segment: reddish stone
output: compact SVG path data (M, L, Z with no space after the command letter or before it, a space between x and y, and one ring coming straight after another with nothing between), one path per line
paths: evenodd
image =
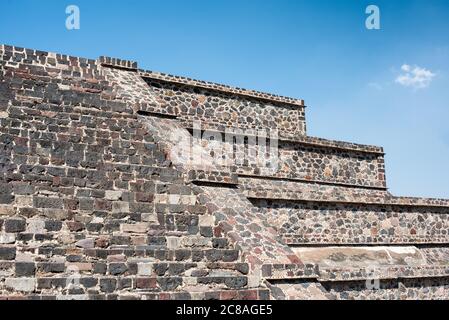
M73 221L67 221L66 224L70 231L75 232L76 232L80 231L84 229L84 224L79 222Z
M39 158L39 164L44 165L48 165L49 163L49 159L47 158L41 158L43 157Z
M242 300L257 300L258 296L258 294L257 290L242 290L244 291L239 291L240 295L239 299Z
M20 296L14 295L16 296L9 296L8 295L7 300L26 300L28 299L24 296Z
M27 146L28 142L28 138L19 137L15 137L14 140L15 144L19 146Z
M220 296L220 300L234 300L238 298L238 292L236 291L221 291Z
M95 246L98 247L103 248L107 248L109 245L109 240L108 238L104 238L102 237L95 240Z
M63 165L65 164L65 160L64 159L52 157L51 160L51 164L54 165Z
M160 293L159 296L159 300L170 300L170 294L168 293Z
M292 262L290 263L298 264L302 264L302 263L298 256L294 255L288 255L287 258Z
M256 257L254 256L247 256L247 260L250 265L251 265L251 269L254 270L254 267L257 265L261 265L262 263L262 261Z
M214 228L214 237L220 238L223 237L223 231L220 226L218 226Z
M138 202L152 202L155 196L149 193L137 192L135 194L135 200Z
M77 210L78 206L78 200L74 199L65 199L64 201L64 205L65 209L70 210Z
M96 199L95 202L95 209L103 211L110 211L112 210L112 206L111 202L106 200L100 199Z
M157 287L156 278L149 278L145 277L147 278L137 278L136 281L136 287L139 289L154 289Z
M56 187L59 186L61 181L61 177L53 177L52 181L52 185Z
M58 134L57 137L58 141L65 142L69 142L70 138L70 136L68 135L62 134Z

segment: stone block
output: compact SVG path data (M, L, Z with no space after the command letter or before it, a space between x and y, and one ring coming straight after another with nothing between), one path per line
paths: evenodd
M34 278L8 278L6 279L5 280L5 286L18 292L30 293L34 291L36 286L36 279Z
M4 228L6 233L15 233L22 232L26 230L26 221L22 219L9 219L4 222Z
M160 288L164 291L173 291L183 284L183 279L178 277L171 277L167 278L159 278L158 277L157 282Z
M16 210L13 206L9 205L0 205L0 216L11 216L15 215L16 211Z
M33 218L28 220L28 224L26 230L27 233L36 234L42 234L46 233L45 226L45 222L43 219L37 218Z
M64 263L56 262L40 262L37 264L37 268L40 272L49 273L61 273L65 271L65 265Z
M151 263L139 263L137 264L138 268L137 274L140 275L148 276L152 275L153 271L153 264Z
M181 239L180 237L167 237L167 248L170 249L178 249L180 247L180 243Z
M126 233L138 233L143 234L147 232L148 228L148 223L138 223L134 224L121 224L120 226L121 232Z
M142 213L141 217L142 221L149 222L151 224L158 224L158 220L157 215L156 213Z
M84 286L86 288L91 288L96 286L98 282L98 279L91 277L84 277L79 279L80 284Z
M45 229L50 232L53 232L61 230L62 226L62 221L48 220L49 221L45 221Z
M156 279L154 278L142 277L140 277L136 279L136 288L139 289L153 289L157 288Z
M91 272L93 269L93 264L89 262L76 262L74 263L66 263L66 269L71 271L82 272Z
M128 269L125 263L110 263L109 266L109 274L112 275L121 275L125 273Z
M63 199L58 198L42 197L34 197L33 200L34 202L32 207L39 208L59 209L63 209L63 203L64 205Z
M16 248L14 247L10 247L0 246L0 260L14 260L16 256Z
M176 205L181 203L181 195L177 194L169 194L168 197L168 202L169 204L173 204Z
M69 219L69 213L67 210L59 209L44 209L40 212L46 217L53 220L66 220L68 217Z
M15 265L15 276L18 277L30 277L35 275L35 272L36 268L35 263L31 262L16 262Z
M129 213L130 211L130 206L129 202L113 202L112 205L112 213Z
M117 201L121 199L122 195L122 191L114 191L106 190L105 193L105 198L106 200Z
M16 239L16 235L14 234L7 233L1 232L0 235L0 244L11 244L15 243Z
M167 204L168 202L169 195L165 194L155 194L154 197L154 203L163 204Z
M102 292L109 293L113 293L117 286L117 280L113 278L102 278L104 279L100 279L100 289Z
M16 195L15 199L15 203L17 207L32 207L33 205L33 197L31 196Z
M84 239L77 241L75 245L78 247L84 248L85 249L89 249L94 248L95 242L94 244L94 239L88 238L89 239Z
M225 283L227 287L234 289L240 289L246 287L248 283L248 281L247 277L226 277L225 279Z

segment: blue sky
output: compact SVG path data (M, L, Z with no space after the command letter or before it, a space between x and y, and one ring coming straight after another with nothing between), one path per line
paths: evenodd
M122 1L90 0L53 0L43 1L3 0L0 15L0 43L9 44L92 58L105 55L136 60L141 68L181 75L305 99L307 106L308 134L325 138L384 146L386 153L387 177L390 191L397 195L405 195L449 198L449 0L312 0L306 1L258 0ZM72 4L79 6L81 13L81 30L68 31L65 27L65 8ZM381 30L366 30L365 25L365 8L371 4L378 5L381 13Z

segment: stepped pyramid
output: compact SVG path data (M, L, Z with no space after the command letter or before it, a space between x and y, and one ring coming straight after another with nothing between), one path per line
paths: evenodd
M138 69L136 62L104 57L94 60L4 45L0 53L0 299L347 299L449 299L449 200L396 197L387 191L383 148L317 138L306 135L305 104L300 100Z

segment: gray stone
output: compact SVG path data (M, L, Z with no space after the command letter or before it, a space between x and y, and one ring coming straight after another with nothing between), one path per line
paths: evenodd
M79 247L86 249L89 249L94 248L95 242L94 244L94 239L90 238L88 239L83 239L76 242L75 244L78 248Z
M8 287L18 292L25 292L29 293L34 291L36 286L36 279L32 278L6 278L5 283L6 287Z
M36 266L35 268L35 263L29 262L16 262L15 265L15 273L16 277L27 277L34 276L35 274Z
M14 260L16 256L16 248L14 247L0 247L0 260Z
M21 219L7 219L4 224L5 232L8 233L16 233L25 231L26 227L26 221Z

